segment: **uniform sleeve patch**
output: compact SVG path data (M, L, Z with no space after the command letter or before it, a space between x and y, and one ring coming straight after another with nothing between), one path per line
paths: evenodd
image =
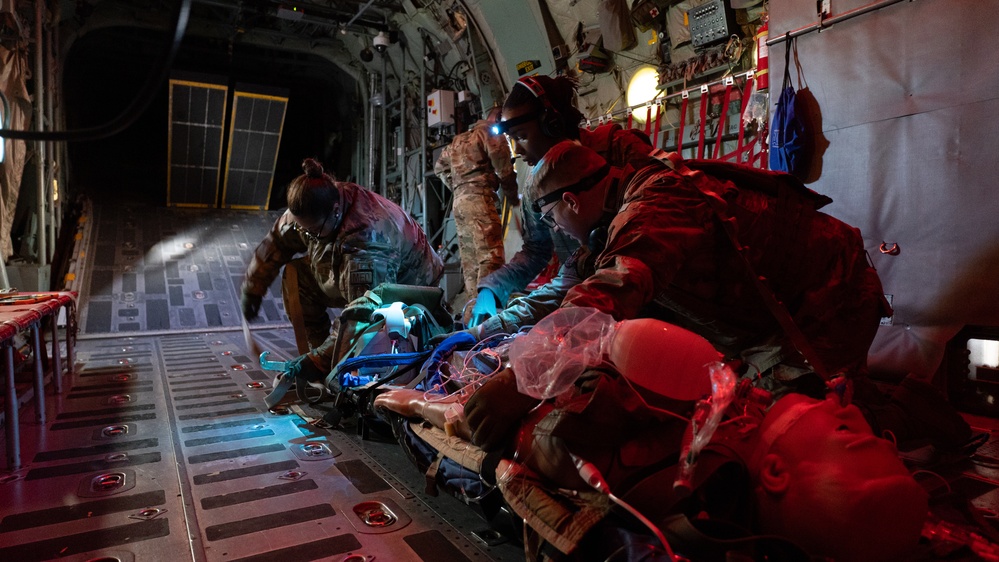
M369 269L363 269L350 272L350 285L371 285L373 282L373 271Z

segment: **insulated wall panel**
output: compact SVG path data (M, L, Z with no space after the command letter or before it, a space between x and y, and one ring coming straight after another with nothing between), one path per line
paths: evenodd
M999 326L999 209L995 186L999 171L996 132L999 128L999 77L995 62L999 36L993 30L999 0L898 2L890 4L868 0L840 0L832 2L833 16L854 12L859 15L797 38L792 51L792 78L800 99L811 99L807 112L798 111L809 126L805 145L814 147L806 180L809 187L834 199L824 211L860 229L885 293L892 294L893 324L882 326L870 350L870 372L896 380L910 373L931 381L940 367L947 341L966 325ZM771 39L815 23L815 4L796 0L769 0ZM770 50L770 83L783 74L786 44L778 41ZM881 253L881 244L898 245L899 253ZM862 11L866 6L880 6L878 10Z
M212 207L216 206L221 164L222 146L228 89L225 85L194 81L171 79L169 85L168 179L167 202L168 206Z
M222 207L227 208L264 210L268 206L288 98L283 96L242 91L237 88L234 97L229 139L228 157Z

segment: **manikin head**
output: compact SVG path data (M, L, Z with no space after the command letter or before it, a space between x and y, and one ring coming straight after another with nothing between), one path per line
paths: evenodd
M926 492L912 477L899 458L893 443L875 436L859 410L854 406L842 406L836 396L821 401L798 394L790 394L779 400L767 414L759 428L759 443L749 467L754 479L759 531L787 537L813 555L828 556L838 561L873 562L900 560L917 545L928 509Z

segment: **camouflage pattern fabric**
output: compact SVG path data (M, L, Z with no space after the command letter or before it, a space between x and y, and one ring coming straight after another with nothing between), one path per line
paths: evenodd
M257 247L246 272L242 288L243 292L263 296L284 266L300 255L305 254L295 264L302 289L299 294L304 315L317 322L329 307L342 307L382 282L436 287L443 273L443 262L430 245L420 226L397 204L356 184L338 181L342 196L343 216L340 226L322 240L310 241L296 229L293 216L288 210L276 220L271 230ZM314 340L315 325L308 328Z
M508 142L504 135L492 135L489 130L490 123L485 120L478 120L468 131L456 135L450 144L442 153L435 164L435 172L442 180L448 188L455 192L465 184L489 185L494 191L499 186L509 195L517 195L516 177L512 165L512 156Z
M480 279L499 268L505 263L501 221L497 208L496 188L500 187L509 198L516 198L518 192L509 145L504 136L490 134L488 120L479 120L466 132L457 135L435 163L435 173L453 193L453 210L462 270L466 291L474 294Z
M453 210L463 277L466 291L474 294L478 285L479 280L503 266L505 262L503 236L501 222L497 209L497 198L494 192L487 188L475 189L467 183L453 198Z
M636 173L626 167L619 211L609 226L607 246L595 257L584 248L569 260L553 283L512 302L506 310L482 324L481 335L513 331L524 325L531 325L558 306L594 307L619 319L654 317L692 330L732 357L748 347L765 344L782 332L721 226L718 213L696 184L655 163ZM858 230L824 213L788 208L779 212L778 199L704 176L727 203L726 214L736 221L740 241L755 272L765 278L830 372L862 368L883 313L883 293L877 273L870 265ZM792 345L784 341L787 360L800 361Z
M579 247L579 242L561 232L554 232L540 222L540 213L533 212L529 201L521 206L525 230L522 247L504 267L480 282L480 287L490 289L504 304L513 292L521 291L542 271L552 258L554 250L561 263ZM630 164L637 169L648 164L649 154L653 147L644 133L636 129L625 129L615 123L607 123L593 130L579 129L579 143L599 153L610 165L621 167Z

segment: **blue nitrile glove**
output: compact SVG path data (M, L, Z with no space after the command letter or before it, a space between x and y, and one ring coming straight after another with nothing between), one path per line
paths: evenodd
M497 314L499 304L498 299L493 291L487 288L479 289L472 311L469 323L469 327L473 327L477 326L489 318Z
M318 382L323 380L328 373L318 366L313 359L310 354L304 354L288 362L287 374L296 378L301 378L309 382Z

